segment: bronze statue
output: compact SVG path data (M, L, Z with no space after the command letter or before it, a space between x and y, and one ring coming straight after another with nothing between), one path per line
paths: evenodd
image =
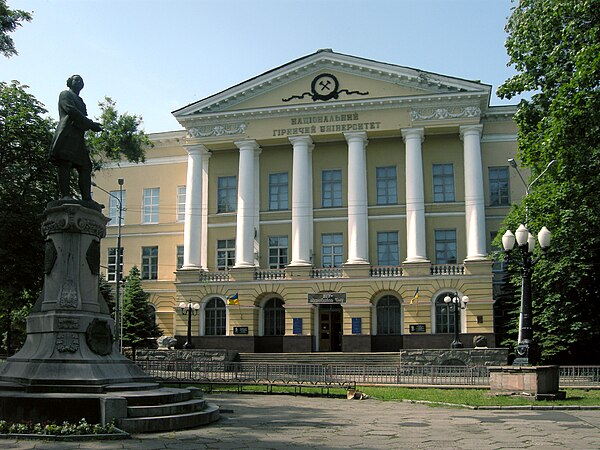
M91 195L91 182L92 166L88 150L85 144L84 135L87 130L102 131L101 124L93 121L87 117L86 105L79 95L84 86L83 78L79 75L72 75L67 81L68 90L64 90L60 93L58 105L60 121L54 136L50 152L49 159L58 168L58 178L61 200L67 200L72 199L69 184L71 169L75 168L78 172L78 184L83 202L92 202Z

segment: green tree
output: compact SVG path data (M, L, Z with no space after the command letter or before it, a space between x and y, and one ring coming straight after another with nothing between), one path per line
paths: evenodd
M519 156L524 166L530 168L534 178L554 159L558 162L537 183L530 195L506 218L506 225L514 230L518 224L525 221L525 207L528 212L528 228L536 233L544 224L553 232L553 242L548 255L539 261L533 275L534 307L534 338L540 346L543 362L582 363L598 362L600 354L597 344L600 340L600 234L596 231L600 212L600 81L600 0L520 0L508 21L506 47L510 61L518 73L501 85L497 93L505 99L521 93L531 93L531 100L521 100L516 117L518 128Z
M135 265L130 271L126 279L123 295L123 308L122 312L123 328L123 334L122 338L125 346L131 346L135 360L135 353L137 348L153 339L161 336L162 332L156 323L155 318L154 310L148 301L149 295L142 289L140 271Z
M127 113L119 114L115 102L109 97L105 97L104 101L99 103L101 114L97 120L102 124L103 130L99 133L88 133L87 138L87 143L95 170L99 170L108 161L119 161L125 159L131 162L145 162L145 150L153 146L145 132L140 129L142 122L142 117L137 115L131 115Z
M26 11L20 10L11 10L8 6L5 0L0 0L0 52L7 58L18 54L13 41L9 34L15 31L17 27L23 25L19 22L26 21L31 21L32 15Z
M0 212L0 296L0 320L4 326L2 332L8 333L8 342L11 342L10 336L11 312L33 302L41 289L43 270L44 241L40 231L40 217L47 203L58 195L57 184L48 168L47 153L52 137L54 125L51 120L43 117L46 112L42 104L26 91L27 87L14 80L10 83L0 82Z

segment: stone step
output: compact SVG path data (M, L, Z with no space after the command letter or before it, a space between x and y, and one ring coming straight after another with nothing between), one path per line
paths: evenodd
M131 391L117 392L118 395L126 398L128 406L147 406L183 402L192 399L194 394L191 389L169 388L161 388L157 389L144 391Z
M127 411L127 417L130 418L144 417L167 416L186 414L204 410L206 406L206 400L200 399L193 399L182 402L156 405L138 406L128 406Z
M157 383L121 383L109 385L105 387L105 392L126 391L146 391L150 389L160 389L160 384L156 382Z
M219 407L212 404L207 404L203 410L184 414L169 415L149 417L138 417L122 419L118 421L117 426L122 429L130 433L146 433L166 431L178 430L206 425L219 419L220 417Z
M376 353L289 353L285 354L281 353L239 353L239 363L256 364L333 364L393 366L398 364L400 360L400 356L399 352L380 352Z

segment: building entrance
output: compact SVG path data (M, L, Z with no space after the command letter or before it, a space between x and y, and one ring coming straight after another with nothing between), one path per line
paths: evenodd
M342 351L342 309L340 305L319 305L319 351L324 352L338 352Z

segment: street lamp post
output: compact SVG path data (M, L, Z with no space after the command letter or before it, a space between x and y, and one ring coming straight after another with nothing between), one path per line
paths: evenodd
M183 314L188 316L187 331L187 339L183 347L185 349L192 349L193 347L191 335L192 315L197 315L200 307L198 303L187 302L182 302L179 304L182 314Z
M123 324L121 311L120 288L122 277L121 269L122 267L122 254L121 243L122 229L123 211L124 211L122 199L123 199L123 187L124 181L123 177L118 179L119 189L119 196L117 196L99 186L94 182L92 180L91 184L107 194L118 202L118 210L119 214L118 221L117 244L116 255L115 293L116 297L115 306L115 340L118 344L119 352L122 352L122 346Z
M526 365L530 365L535 363L535 355L533 349L533 328L532 297L531 280L533 269L539 258L533 258L533 253L535 246L535 238L529 231L525 225L521 224L514 234L508 229L502 238L503 247L507 256L508 257L516 242L521 253L521 276L522 282L518 345L516 351L517 357L512 364L517 366ZM544 225L538 234L538 239L541 249L543 255L550 246L551 233Z
M454 309L454 339L450 347L454 349L459 348L463 348L464 346L460 340L459 335L460 328L459 317L460 309L466 309L467 304L469 300L468 296L464 295L461 299L457 291L451 295L453 296L447 295L444 299L444 301L449 307Z

